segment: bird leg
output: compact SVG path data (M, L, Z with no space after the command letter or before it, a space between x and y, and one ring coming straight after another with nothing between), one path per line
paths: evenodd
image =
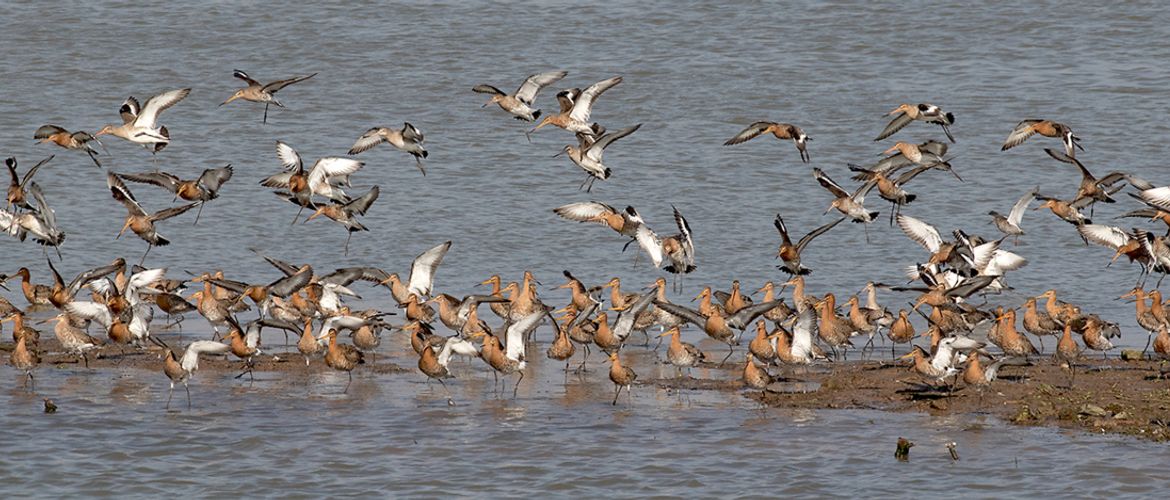
M191 398L188 384L185 380L184 383L184 387L187 395L188 405L188 409L192 408L191 407Z
M265 105L264 112L262 120L262 124L266 124L266 119L268 111L269 105L266 101Z
M348 379L347 385L345 387L342 394L346 394L350 385L352 382L352 371L347 371Z
M519 375L518 379L514 387L513 395L514 399L517 395L518 390L518 386L519 386L524 377L524 372L522 371L518 371Z
M197 225L198 222L200 217L203 205L204 202L200 202L197 210L197 214L195 219L193 225Z
M168 399L165 408L169 410L169 406L171 402L173 395L174 384L173 381L170 385L170 388L168 392Z
M621 387L620 385L615 384L615 393L614 398L611 404L612 406L616 406L616 404Z
M447 402L449 406L454 406L453 399L450 392L442 378L438 379L447 395Z
M153 245L148 243L148 247L146 251L140 260L139 266L143 266L146 257L149 253Z
M344 255L347 256L348 254L348 246L353 233L349 231L347 231L347 237L344 246Z
M729 343L729 353L725 357L720 363L720 365L724 364L732 355L734 352L734 347L733 345Z

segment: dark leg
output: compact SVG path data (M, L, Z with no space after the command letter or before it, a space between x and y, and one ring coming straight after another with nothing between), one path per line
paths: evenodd
M265 103L264 116L263 114L262 123L266 125L266 121L267 113L268 113L269 103Z
M347 385L345 387L342 394L346 394L350 385L352 382L352 371L347 371L348 379Z

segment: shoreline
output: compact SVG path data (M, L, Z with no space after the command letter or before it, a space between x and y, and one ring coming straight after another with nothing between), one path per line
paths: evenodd
M983 390L957 383L953 394L946 390L926 390L922 379L910 371L908 365L885 361L849 361L806 367L769 367L769 372L778 379L764 391L743 391L742 372L743 362L730 361L722 365L711 363L701 367L728 373L728 378L695 379L688 376L639 379L636 385L672 390L739 392L745 397L768 407L821 410L860 409L895 413L916 412L937 415L990 415L1015 425L1054 427L1088 432L1126 435L1157 442L1170 442L1170 383L1160 377L1162 362L1149 360L1125 361L1115 358L1081 360L1071 389L1067 372L1047 358L1036 357L1029 366L1003 366L997 380ZM128 346L125 357L115 348L107 348L103 358L90 357L89 366L94 372L114 368L130 368L154 372L163 379L161 351L154 347L142 350ZM256 358L254 372L311 373L329 370L318 357L307 367L300 353L265 354ZM54 338L41 341L42 361L37 370L76 365L73 356L61 353ZM403 366L390 361L396 354L383 352L359 369L381 375L417 372L413 366ZM222 373L239 372L243 362L231 357L204 357L200 361L200 372ZM604 363L590 365L592 373L604 372ZM13 344L3 343L0 352L7 354ZM608 385L610 381L602 377L597 383ZM11 383L20 384L17 376Z

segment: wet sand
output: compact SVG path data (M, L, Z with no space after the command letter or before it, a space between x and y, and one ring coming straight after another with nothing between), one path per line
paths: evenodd
M747 390L743 395L766 406L800 409L860 409L896 412L917 412L939 415L960 414L991 415L1017 425L1062 427L1096 433L1124 434L1160 442L1170 441L1170 381L1161 377L1163 364L1157 361L1125 361L1117 359L1082 359L1071 387L1068 372L1046 358L1034 358L1029 366L1003 366L999 379L984 389L966 386L960 381L951 392L946 386L934 387L909 370L909 366L888 361L846 361L808 367L769 367L769 372L778 379L764 391ZM740 375L744 363L731 361L723 365L707 364L702 367L727 377L703 379L689 376L639 379L636 385L672 390L733 392L745 390ZM89 366L91 370L136 369L153 372L142 376L163 377L160 347L146 349L106 347L100 357L90 356ZM255 361L253 371L304 374L330 370L318 356L307 366L299 352L260 355ZM415 367L396 364L403 358L384 349L357 370L369 373L388 375L416 372ZM80 363L74 356L61 354L55 339L41 340L42 361L39 370ZM201 357L200 373L241 373L242 362L230 356ZM603 372L608 365L595 359L590 364L590 373ZM6 358L13 344L0 344ZM673 372L666 367L661 373Z

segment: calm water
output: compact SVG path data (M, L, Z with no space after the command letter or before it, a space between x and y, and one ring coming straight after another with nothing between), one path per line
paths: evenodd
M494 272L514 279L529 268L550 287L565 268L592 284L617 274L633 287L651 282L659 272L631 268L620 238L605 230L556 220L551 207L590 199L638 207L653 227L671 233L670 204L688 216L697 240L699 269L687 278L686 299L702 284L724 285L734 277L753 287L782 276L775 270L773 216L781 212L796 234L832 219L820 214L830 203L790 144L759 140L729 149L720 144L753 120L766 119L799 123L814 139L809 148L814 164L845 184L845 162L870 162L893 141L873 143L889 109L902 102L938 103L957 115L954 165L967 182L928 173L909 187L921 197L904 211L940 227L994 235L986 211L1005 211L1028 188L1069 197L1080 177L1040 151L1058 143L1038 137L1005 154L998 149L1017 120L1033 116L1070 123L1088 150L1079 156L1098 175L1120 168L1165 184L1160 140L1167 131L1170 14L1158 4L1027 4L1005 9L926 3L885 6L749 4L736 9L678 3L614 6L548 3L522 7L478 2L273 8L266 4L207 3L182 13L167 6L126 2L47 9L35 4L9 5L0 104L0 146L28 166L49 153L59 156L37 176L68 235L61 268L67 275L123 255L137 260L145 245L134 237L114 240L125 212L107 193L104 176L83 155L33 144L31 133L44 122L89 131L115 120L122 99L192 86L192 96L162 115L175 141L159 156L159 167L185 177L231 162L237 174L193 228L188 215L162 227L175 244L153 251L148 262L177 274L220 267L236 279L268 281L276 276L248 247L324 269L364 263L403 273L416 253L447 239L455 241L436 282L440 290L460 295ZM62 403L61 415L40 416L40 398L12 388L16 373L4 367L0 485L19 495L192 493L261 495L351 493L531 495L535 493L654 495L897 494L1147 494L1167 485L1155 479L1167 456L1163 447L1121 438L1008 427L994 422L861 412L760 411L736 394L690 394L689 399L639 386L630 405L611 409L604 371L565 382L556 364L536 363L517 399L497 398L477 366L453 386L460 405L452 409L416 375L359 376L347 397L337 395L345 380L331 374L298 381L267 374L250 387L205 373L195 379L195 410L165 413L166 380L157 372L40 369L38 391ZM431 156L423 179L408 156L384 146L364 154L353 192L377 183L383 191L344 257L341 228L325 222L291 226L292 207L255 184L278 169L273 142L284 139L309 160L344 153L364 129L405 121L425 131ZM645 124L606 155L615 177L581 194L578 170L566 158L549 158L572 138L560 130L542 130L526 141L525 128L469 89L483 82L511 91L530 73L557 68L571 72L559 87L581 86L618 74L626 81L600 98L593 117L611 128ZM1104 271L1109 251L1084 246L1070 227L1046 212L1028 212L1018 252L1031 262L1009 278L1016 290L992 301L1013 304L1047 289L1123 325L1122 345L1145 344L1129 304L1111 300L1131 287L1138 269L1121 263ZM867 246L861 226L843 225L816 241L805 263L814 268L811 291L850 294L870 279L896 283L901 269L927 256L897 230L874 223ZM283 90L264 127L261 107L243 102L217 108L237 87L233 67L264 81L318 71L317 78ZM121 173L152 169L149 153L112 138L105 164ZM4 238L4 272L28 265L40 281L48 270L38 249ZM936 127L913 123L893 138L915 142L942 137ZM893 442L901 434L918 442L909 465L891 461ZM136 197L154 211L171 203L161 191L134 184ZM381 351L402 365L413 366L400 340L387 340ZM1109 224L1134 203L1098 207L1095 218ZM941 445L958 440L964 460L952 465ZM388 307L386 293L364 290L364 305ZM659 369L636 349L633 366L644 375ZM556 109L551 88L539 97L546 114ZM912 297L883 294L892 307ZM566 297L548 290L544 300L559 303Z

